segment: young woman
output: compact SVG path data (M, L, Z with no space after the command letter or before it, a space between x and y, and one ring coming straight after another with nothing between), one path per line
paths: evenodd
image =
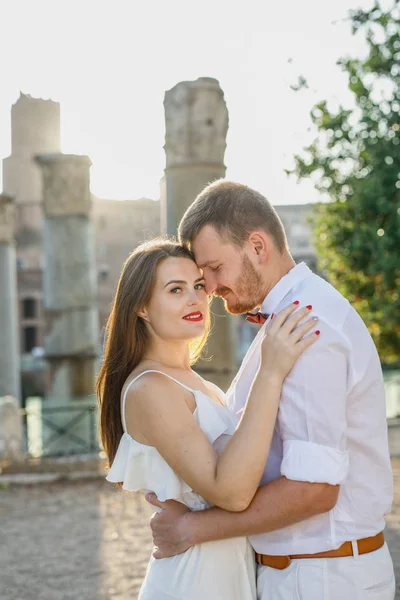
M107 479L130 491L154 491L160 500L176 499L194 510L202 510L214 504L231 511L241 511L247 508L256 491L267 459L279 404L282 382L298 358L318 337L313 334L307 335L315 325L315 320L305 319L309 311L296 305L289 306L266 324L260 366L240 422L236 429L224 402L223 391L203 379L190 368L202 349L208 332L209 306L202 275L188 250L174 243L157 241L141 246L130 255L123 268L108 324L105 354L97 385L100 408L101 439L111 465ZM245 537L197 545L181 555L159 560L151 559L139 597L140 600L256 600L254 552Z

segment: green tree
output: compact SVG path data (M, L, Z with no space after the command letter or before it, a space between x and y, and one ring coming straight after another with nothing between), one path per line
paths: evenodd
M370 11L360 10L350 12L353 34L364 35L368 50L365 58L343 58L338 63L348 75L348 85L354 97L355 105L351 110L340 107L336 110L330 110L326 101L319 102L311 111L311 119L318 133L313 143L305 149L301 156L295 156L295 169L291 172L302 178L312 177L318 190L328 196L329 202L317 204L313 220L315 243L321 269L334 286L346 296L365 321L377 345L383 364L397 363L400 358L400 119L400 21L399 0L396 0L391 10L385 12L378 2Z

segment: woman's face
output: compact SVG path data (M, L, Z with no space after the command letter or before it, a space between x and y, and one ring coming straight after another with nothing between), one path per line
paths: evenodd
M202 336L205 331L209 308L207 295L204 288L204 279L202 274L195 262L188 258L177 258L169 257L160 263L157 269L156 282L150 302L142 313L156 336L164 340L190 340Z

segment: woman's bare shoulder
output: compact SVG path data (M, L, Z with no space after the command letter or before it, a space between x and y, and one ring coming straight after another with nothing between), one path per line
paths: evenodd
M137 399L158 398L161 391L163 397L168 397L175 390L175 396L178 387L167 375L160 371L151 371L145 368L137 368L130 374L125 383L122 390L122 394L126 393L127 399Z

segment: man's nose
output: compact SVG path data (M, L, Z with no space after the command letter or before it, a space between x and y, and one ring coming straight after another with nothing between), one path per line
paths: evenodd
M216 283L214 279L210 277L206 277L205 280L205 290L207 295L212 295L215 291L217 287Z

